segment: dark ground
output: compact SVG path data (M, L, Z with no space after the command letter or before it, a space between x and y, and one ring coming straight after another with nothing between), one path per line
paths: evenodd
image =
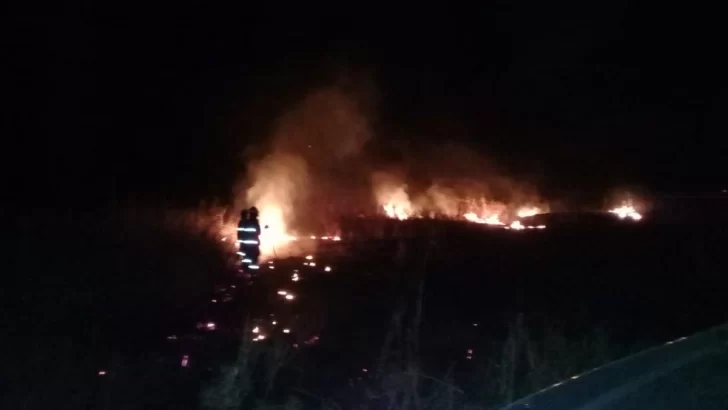
M10 281L3 291L8 337L4 341L4 398L9 409L24 403L39 405L62 402L70 409L119 397L141 408L194 408L201 381L211 378L218 364L231 358L236 348L235 337L246 318L268 323L273 312L281 323L276 328L266 323L272 336L299 346L293 361L306 377L283 372L282 380L297 384L323 397L353 395L351 388L371 378L394 312L411 309L420 280L425 285L419 351L424 373L440 376L453 363L457 383L466 386L478 370L476 360L465 361L463 351L474 347L478 360L490 354L489 346L507 336L509 323L522 313L528 329L558 329L569 340L601 328L609 335L613 357L682 336L727 321L721 258L727 234L714 225L667 225L648 220L638 224L593 223L553 225L544 230L514 232L463 223L412 221L397 224L398 237L362 232L355 238L321 245L315 255L316 268L303 266L300 257L277 261L252 287L234 277L226 256L209 234L191 234L150 226L129 226L112 218L102 223L89 218L81 223L71 218L17 223L5 231ZM296 294L296 300L287 303L274 293L282 287ZM217 331L195 330L197 322L216 321ZM179 368L182 354L190 355L190 368ZM98 369L112 369L108 378L97 377ZM302 280L291 282L292 269L298 269ZM289 326L291 334L281 335L280 325ZM235 300L222 303L225 293ZM174 333L176 342L165 339Z

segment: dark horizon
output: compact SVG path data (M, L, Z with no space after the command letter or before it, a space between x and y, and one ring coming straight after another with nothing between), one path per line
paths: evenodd
M726 127L718 116L726 106L716 27L706 11L672 8L644 9L625 3L576 8L494 5L460 17L438 10L421 10L408 16L352 14L335 18L325 14L314 20L295 13L259 13L242 7L226 10L186 7L128 10L70 8L43 16L26 9L12 15L8 94L10 147L5 151L12 195L21 205L102 202L136 197L143 201L188 204L215 197L229 201L232 185L245 170L245 150L269 137L274 120L310 90L348 78L371 87L373 134L367 149L385 155L394 147L449 144L461 144L476 150L509 174L534 179L545 194L597 195L627 185L653 192L719 192L727 186L718 143Z

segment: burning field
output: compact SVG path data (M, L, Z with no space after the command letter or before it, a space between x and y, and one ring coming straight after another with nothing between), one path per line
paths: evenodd
M346 217L386 217L394 220L433 219L460 221L514 231L548 228L545 223L528 223L532 217L556 210L562 212L566 210L560 202L555 207L529 182L505 175L487 157L461 144L391 143L377 135L372 93L368 87L360 84L342 83L312 91L293 104L276 120L270 137L247 156L245 173L237 187L235 209L256 206L260 211L262 259L310 252L316 241L298 239L332 240L341 236L340 219ZM610 213L622 220L638 221L642 218L641 207L628 196L602 208L589 210ZM224 235L234 231L232 220Z

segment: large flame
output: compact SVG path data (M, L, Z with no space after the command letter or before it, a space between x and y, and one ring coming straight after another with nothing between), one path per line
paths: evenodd
M284 251L286 247L294 238L289 232L289 228L295 219L297 202L305 195L308 182L307 164L298 157L291 155L278 153L270 155L264 159L251 165L253 185L246 191L247 203L257 207L259 211L259 220L261 227L260 247L262 259L266 259Z
M395 177L389 174L380 172L381 173L375 173L372 177L375 197L378 205L383 209L386 216L400 220L404 220L414 215L414 210L408 194L406 191L407 186Z
M396 201L386 203L382 206L384 211L387 216L391 218L395 218L401 220L406 220L411 216L411 212L410 208L406 202Z

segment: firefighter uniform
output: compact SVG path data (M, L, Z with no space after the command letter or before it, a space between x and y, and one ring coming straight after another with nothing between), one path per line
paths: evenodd
M240 250L239 253L242 258L242 265L245 270L255 273L259 268L260 242L260 225L258 221L258 210L254 207L248 210L244 210L241 214L241 218L238 227L238 242Z

